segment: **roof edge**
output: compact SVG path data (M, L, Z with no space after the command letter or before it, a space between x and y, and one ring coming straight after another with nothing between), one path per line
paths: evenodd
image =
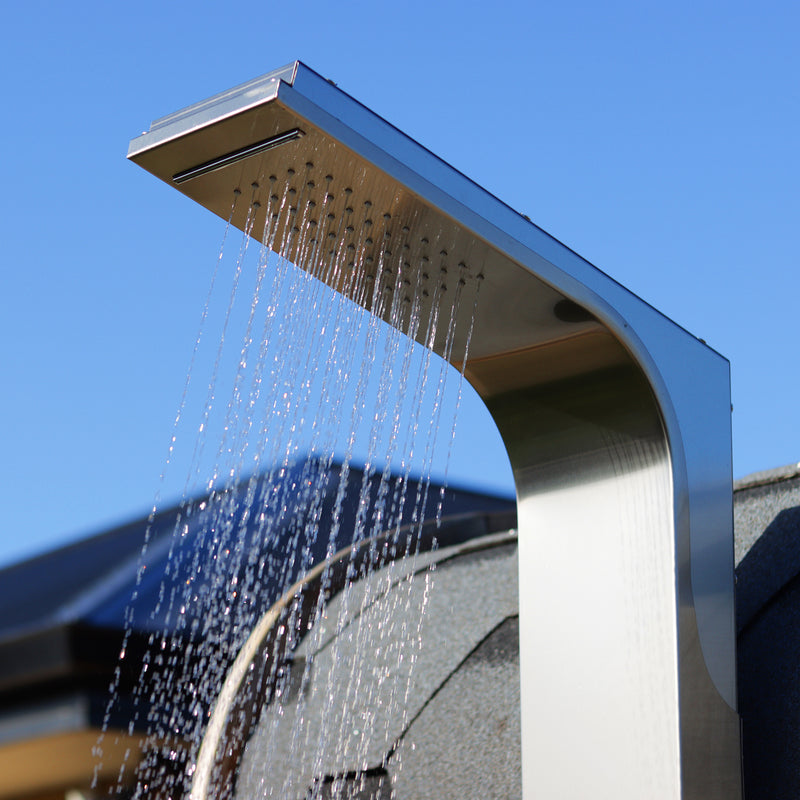
M754 472L740 479L734 481L733 487L735 492L778 483L800 477L800 462L799 462L776 468Z

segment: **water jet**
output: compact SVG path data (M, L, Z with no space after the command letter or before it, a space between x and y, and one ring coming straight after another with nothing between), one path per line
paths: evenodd
M240 229L261 232L272 214L296 264L311 269L313 259L341 256L343 267L360 263L368 281L348 281L347 269L315 270L314 275L391 324L396 320L382 297L439 275L441 291L460 279L480 282L480 304L472 326L466 306L453 343L442 333L425 343L447 360L471 343L465 374L486 403L504 439L514 471L519 519L521 704L523 796L732 798L740 796L739 731L736 701L729 362L632 293L304 65L298 62L154 122L149 131L131 142L128 158ZM252 192L251 205L230 206L236 191ZM289 197L290 215L276 216L279 197ZM431 308L440 289L430 289L419 302ZM321 247L325 230L343 253Z

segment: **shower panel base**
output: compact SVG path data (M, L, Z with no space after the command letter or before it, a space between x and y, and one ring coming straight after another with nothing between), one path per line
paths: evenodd
M343 260L345 267L365 269L373 291L355 295L348 290L347 270L331 271L330 285L388 321L389 313L376 299L404 284L397 277L426 282L434 271L448 281L480 281L480 293L465 375L486 403L501 433L514 471L518 501L520 569L520 646L523 797L740 798L739 721L736 711L729 362L646 303L301 63L296 63L157 121L130 145L128 158L240 229L261 232L283 197L298 197L292 231L278 230L275 241L292 238L291 260L308 269L309 252ZM452 353L464 352L471 308L463 308ZM446 355L448 345L440 336L432 349ZM386 253L405 254L387 270ZM326 251L325 236L343 252Z

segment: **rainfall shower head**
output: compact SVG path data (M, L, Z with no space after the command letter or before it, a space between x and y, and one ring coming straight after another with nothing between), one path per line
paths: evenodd
M230 222L242 230L249 226L257 237L288 192L293 192L287 202L298 204L295 216L282 215L279 225L299 225L290 256L298 263L311 238L350 248L351 260L358 259L370 278L394 283L388 271L378 275L379 265L391 253L391 269L411 269L425 263L428 268L415 271L414 280L431 280L446 274L445 286L451 286L460 278L486 278L481 287L481 305L470 363L503 354L512 360L504 368L503 391L511 387L513 373L527 367L544 382L582 370L573 353L592 350L592 365L617 365L627 360L623 350L586 311L566 318L559 311L566 297L552 285L521 272L513 257L453 218L445 207L430 203L421 193L420 179L403 182L386 170L408 173L395 154L381 153L360 136L344 129L333 108L321 118L295 89L299 76L320 78L298 63L153 123L150 131L131 142L129 158L222 218L229 218L234 191L241 190L251 203L238 203ZM450 168L391 127L381 123L398 145L421 151L439 171L453 172ZM521 216L504 207L518 226L550 239ZM287 239L282 226L273 238L277 243ZM365 108L349 101L362 116L373 117ZM463 342L456 341L453 352L463 352ZM337 138L321 122L344 134ZM583 340L578 349L573 345L577 336ZM547 342L546 355L537 348ZM465 307L461 313L466 318L472 311ZM297 223L305 214L305 226Z
M295 63L155 122L130 145L129 158L220 217L259 239L272 223L271 245L295 262L391 323L390 306L374 301L383 292L413 292L434 279L443 291L460 280L481 282L465 375L487 404L507 447L517 483L519 528L523 795L644 797L658 785L659 796L722 800L740 796L739 729L736 700L731 503L729 366L726 360L553 238L301 63ZM353 295L344 277L348 268L362 270L377 291ZM443 356L464 352L470 324L459 324L452 352L441 337L432 347ZM338 259L341 270L319 270L317 260ZM441 302L441 293L421 291L422 303ZM461 308L462 323L468 323L472 308Z

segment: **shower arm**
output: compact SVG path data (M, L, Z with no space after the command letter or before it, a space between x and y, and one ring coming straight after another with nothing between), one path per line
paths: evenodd
M383 225L386 242L360 245L357 256L379 282L377 247L407 247L409 264L431 258L450 274L481 282L466 377L484 400L504 440L515 476L519 520L521 705L523 797L643 796L714 800L741 797L738 717L736 703L729 364L725 359L582 258L301 63L295 63L157 121L130 144L129 158L235 226L261 232L274 196L281 195L288 181L303 181L334 220L371 207ZM230 206L234 191L247 189L258 203ZM464 353L464 324L451 353ZM300 262L305 232L298 232L295 255Z

